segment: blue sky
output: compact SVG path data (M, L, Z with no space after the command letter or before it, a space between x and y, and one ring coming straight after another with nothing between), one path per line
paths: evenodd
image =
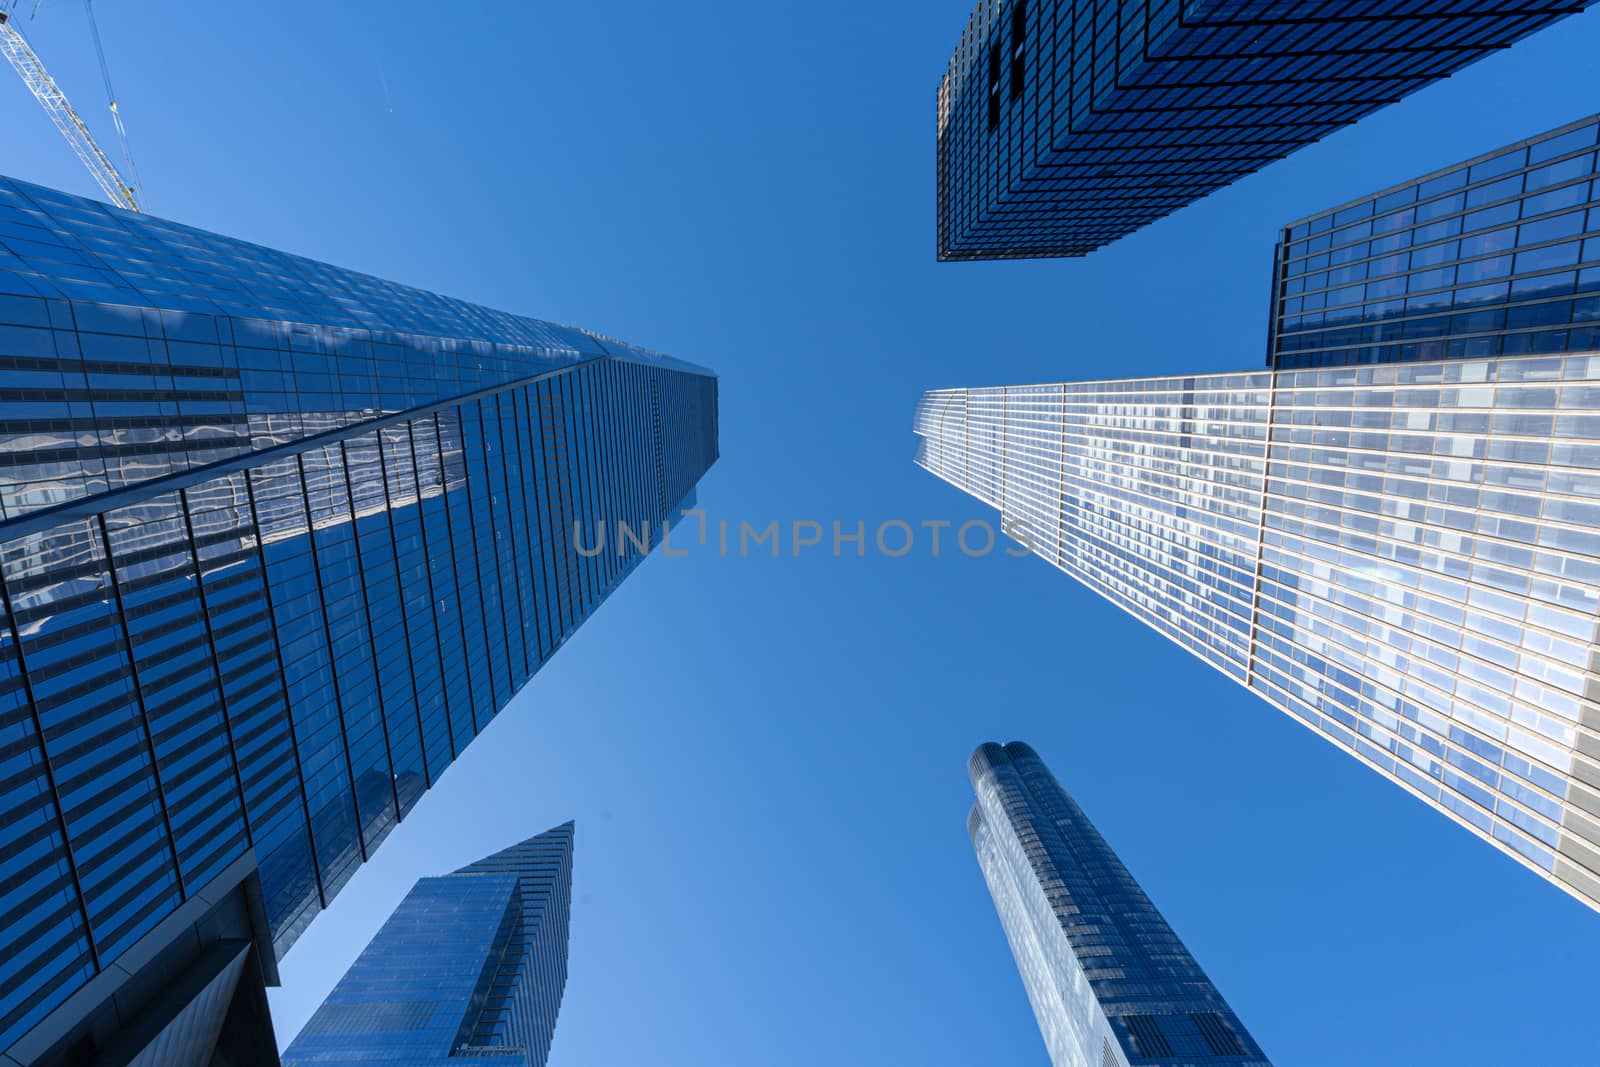
M410 886L572 817L578 822L570 976L552 1058L558 1064L1047 1064L966 835L966 755L982 740L1026 739L1043 754L1153 897L1278 1064L1587 1063L1600 918L1033 558L726 557L701 551L644 565L453 767L289 955L272 1007L286 1042ZM99 19L152 211L174 219L519 312L583 325L713 367L721 374L723 458L699 492L713 520L856 522L992 517L912 464L911 410L924 388L1259 367L1275 227L1292 219L1593 112L1600 9L1575 17L1084 260L938 265L933 260L933 92L971 3L376 3L105 3ZM78 192L94 191L75 158L15 80L0 79L8 174ZM26 29L108 146L114 146L80 10L54 2Z

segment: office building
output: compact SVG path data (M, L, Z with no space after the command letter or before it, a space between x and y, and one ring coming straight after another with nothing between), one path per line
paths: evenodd
M941 261L1085 255L1588 5L1591 0L1524 0L1512 3L1307 0L1291 3L1252 0L978 0L937 92L937 251Z
M1600 466L1600 354L1569 353L929 392L916 409L919 465L1002 512L1033 552L1578 899L1600 909Z
M574 826L570 822L445 876L419 880L284 1053L284 1067L402 1062L409 1067L448 1066L466 1060L480 1067L545 1067L566 979Z
M234 1002L261 1003L260 981L274 982L277 960L444 770L641 559L647 550L630 543L594 555L575 552L574 526L626 521L654 542L717 456L716 379L706 370L583 331L516 316L20 182L0 179L0 630L0 729L5 740L0 815L0 1066L87 1062L137 1032L148 1048L256 1018ZM206 1003L172 1002L169 993L204 966ZM209 1010L204 1026L188 1026L185 1010Z
M1188 950L1100 834L1030 746L1017 743L980 745L968 762L976 799L968 820L969 834L1054 1067L1194 1067L1199 1064L1268 1067L1268 1059Z
M1283 369L1600 350L1600 173L1595 162L1600 115L1590 117L1291 224L1283 229L1277 254L1269 365Z

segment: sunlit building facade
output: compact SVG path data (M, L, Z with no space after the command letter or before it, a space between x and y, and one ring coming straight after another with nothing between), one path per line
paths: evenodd
M309 1067L382 1063L445 1067L467 1061L479 1067L543 1067L547 1063L567 974L574 826L569 822L450 874L418 881L283 1054L283 1067Z
M1280 369L1600 350L1600 170L1596 163L1600 116L1592 116L1285 226L1278 249L1269 364Z
M978 0L939 86L937 101L937 250L942 261L1085 255L1588 5L1593 0L1525 0L1509 3L1451 0L1422 4L1401 0L1098 0Z
M1102 836L1030 746L1016 742L980 745L968 762L976 799L967 821L972 843L1054 1067L1196 1067L1201 1064L1235 1067L1268 1067L1268 1059L1209 978Z
M590 555L574 551L574 525L622 521L658 534L717 456L716 379L704 369L575 329L515 316L16 181L0 179L0 723L4 741L0 817L0 1066L87 1062L129 1033L228 1034L234 1003L209 986L210 1022L183 1026L165 995L221 943L207 974L228 987L233 963L270 984L279 957L475 736L645 555L637 546Z
M927 393L917 406L918 464L1021 524L1030 549L1348 753L1592 907L1600 908L1600 511L1600 354L1560 354L941 391Z

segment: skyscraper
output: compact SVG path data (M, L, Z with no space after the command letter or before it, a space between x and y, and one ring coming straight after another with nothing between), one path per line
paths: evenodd
M1600 187L1596 153L1600 116L1592 116L1285 226L1278 249L1269 364L1281 369L1371 363L1600 350Z
M1394 782L1594 908L1600 904L1600 354L1568 354L1357 366L929 392L916 409L919 465L1002 511L1040 556Z
M570 822L452 873L419 880L284 1053L284 1067L403 1061L409 1067L456 1064L464 1058L484 1067L542 1067L547 1061L566 978L574 825Z
M967 822L970 836L1054 1067L1189 1067L1204 1063L1267 1067L1267 1058L1190 953L1090 821L1028 744L980 745L968 762L976 799Z
M938 89L937 111L938 258L945 260L1083 256L1593 2L1589 0L1524 0L1520 3L1450 0L1428 4L1329 0L978 0Z
M592 555L574 552L574 523L616 522L659 532L717 456L716 380L707 370L575 329L519 317L38 187L0 178L0 610L0 729L5 741L0 813L0 1064L51 1064L90 1055L123 1033L170 1030L181 1010L166 994L204 960L221 982L242 947L245 970L273 982L276 961L438 776L643 557L633 544ZM252 1017L216 994L208 1024Z

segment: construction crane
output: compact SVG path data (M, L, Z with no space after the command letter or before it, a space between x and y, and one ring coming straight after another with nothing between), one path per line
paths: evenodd
M134 188L121 174L95 141L90 131L15 25L8 11L0 10L0 51L15 69L110 200L118 206L136 212L141 210ZM120 133L121 121L113 99L111 105Z

